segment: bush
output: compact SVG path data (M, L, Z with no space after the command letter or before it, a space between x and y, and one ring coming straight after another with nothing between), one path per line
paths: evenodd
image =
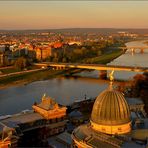
M25 68L30 65L29 61L25 58L23 57L18 58L15 62L15 64L14 64L16 68L21 70Z

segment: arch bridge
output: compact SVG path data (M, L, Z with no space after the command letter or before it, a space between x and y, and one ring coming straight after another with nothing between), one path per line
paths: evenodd
M80 69L84 69L95 70L99 70L100 72L100 78L103 74L103 77L107 77L107 70L122 71L126 71L141 72L148 72L148 67L144 67L132 66L123 66L111 65L95 64L88 64L72 63L54 63L48 62L45 62L41 63L35 63L34 65L38 66L51 67L54 69L60 69L58 70L65 69L73 68Z
M129 50L133 53L137 52L136 51L136 50L140 50L139 54L140 53L144 53L144 49L145 51L147 49L148 51L148 46L131 46L127 47L118 47L124 51Z

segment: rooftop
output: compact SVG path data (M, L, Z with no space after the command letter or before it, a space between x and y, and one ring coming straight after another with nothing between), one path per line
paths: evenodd
M35 105L43 109L48 110L52 110L56 108L59 108L58 104L54 101L55 100L49 97L46 97L45 94L42 98L42 102L40 102L42 103Z
M126 102L127 101L129 105L133 105L144 104L142 100L138 98L126 98Z
M43 117L38 113L31 112L27 113L23 113L17 114L11 116L6 119L0 120L0 122L1 122L5 125L9 127L14 127L18 125L16 124L21 124L25 123L34 122L32 121L43 119Z

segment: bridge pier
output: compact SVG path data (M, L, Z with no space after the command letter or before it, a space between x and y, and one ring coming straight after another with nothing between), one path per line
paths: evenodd
M139 54L140 53L144 53L144 49L147 49L142 47L141 48L139 47L135 48L129 48L133 56L133 54L134 54L136 50L140 50Z
M122 48L123 52L125 53L127 49L128 48Z
M66 68L62 66L58 66L57 65L56 70L64 70Z
M62 67L62 70L65 70L65 67Z
M53 66L52 69L55 70L63 70L67 68L60 66L59 66Z
M140 53L144 53L144 49L142 48L141 47Z
M99 78L102 79L107 79L107 70L100 70L99 74Z
M133 48L131 50L133 55L135 53L135 49Z

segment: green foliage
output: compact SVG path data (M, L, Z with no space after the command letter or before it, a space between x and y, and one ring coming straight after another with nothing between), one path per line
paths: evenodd
M97 64L105 64L116 58L122 54L123 52L120 50L116 50L118 51L109 52L111 53L102 54L93 58L87 58L83 60L83 63L94 64L94 63Z
M15 72L18 72L19 70L15 68L6 68L8 69L3 69L1 70L3 74L7 74Z
M29 67L29 62L26 58L22 57L21 57L16 60L14 65L16 68L21 70L27 67L28 65Z
M63 63L66 63L68 61L66 57L63 57L62 60Z
M140 97L143 101L145 105L145 110L148 114L148 91L147 93L148 87L148 73L143 73L145 74L139 74L135 75L132 83L131 90L131 97Z

